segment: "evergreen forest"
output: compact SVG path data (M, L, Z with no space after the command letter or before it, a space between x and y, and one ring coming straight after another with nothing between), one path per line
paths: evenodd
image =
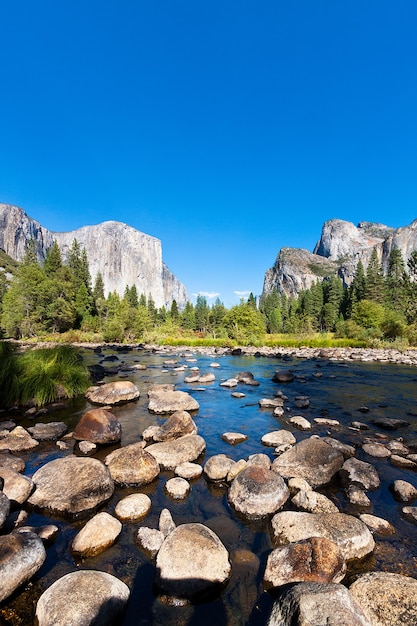
M298 298L290 298L275 291L257 301L253 295L228 310L218 298L211 306L204 296L198 295L195 305L189 301L181 312L174 300L170 309L157 308L150 294L138 293L135 285L127 286L122 297L116 291L105 296L102 275L91 277L86 250L74 239L67 260L64 264L57 242L50 248L43 263L38 262L33 241L29 243L25 256L20 264L10 261L6 270L13 277L7 282L5 272L0 272L0 326L3 338L26 339L31 338L61 340L67 342L88 341L165 343L211 343L215 345L265 345L285 342L285 337L299 337L308 346L307 338L319 335L335 342L343 340L343 345L367 345L378 347L395 342L400 346L417 345L417 249L405 264L400 249L392 249L385 274L374 249L366 270L359 260L352 284L347 288L338 276L327 276L299 294Z

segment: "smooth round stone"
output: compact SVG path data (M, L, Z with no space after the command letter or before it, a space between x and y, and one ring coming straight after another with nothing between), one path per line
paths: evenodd
M201 465L194 463L186 462L179 465L175 468L175 474L178 476L187 480L193 480L198 478L202 475L203 469Z
M175 440L152 444L146 449L157 461L162 469L167 470L174 470L179 465L185 462L192 462L196 460L205 449L206 445L204 439L198 435L186 435Z
M273 413L274 416L279 417L283 415L284 413L284 409L282 406L278 406L274 408Z
M42 540L35 534L30 532L21 533L14 531L6 536L0 536L0 602L9 597L19 586L27 581L38 571L45 561L46 555Z
M381 458L387 458L391 456L391 452L382 444L374 443L367 443L362 446L363 451L367 454L374 457Z
M199 382L200 384L204 384L215 381L215 375L212 373L208 373L201 375L199 378Z
M408 469L417 470L417 463L413 461L410 459L394 454L392 454L390 458L390 463L394 466L399 467L404 469Z
M350 503L356 506L363 507L368 507L372 504L370 500L363 489L359 486L354 484L349 484L346 490L346 494L348 499Z
M225 454L219 454L213 456L208 459L204 467L204 473L208 479L214 481L225 480L228 474L228 473L235 463L235 461L231 459Z
M247 462L243 459L240 459L231 467L227 475L226 480L230 484L242 470L247 466Z
M97 445L96 444L89 441L80 441L78 445L78 449L84 454L86 454L86 455L91 453L97 449Z
M373 626L415 626L417 622L417 579L394 573L382 572L363 573L349 588L350 594L359 605Z
M408 519L410 521L417 523L417 507L413 506L407 506L402 508L402 512Z
M122 429L120 422L113 413L103 408L97 408L86 411L76 426L73 435L76 440L86 440L96 444L103 445L120 442Z
M156 561L156 583L162 593L171 598L176 598L188 600L198 600L204 598L207 594L219 591L231 575L231 568L228 552L216 534L209 527L197 523L179 525L164 541L158 553Z
M255 465L264 467L270 470L271 464L270 458L265 454L263 453L258 453L256 454L250 455L247 460L247 465L250 466Z
M159 519L159 528L165 539L176 527L176 525L168 508L166 508L161 511Z
M390 535L396 532L394 527L391 523L384 519L373 515L367 514L359 514L359 519L364 522L373 533L385 535Z
M279 370L274 373L273 378L272 377L273 382L283 383L287 383L292 382L295 378L295 377L292 371L288 370Z
M151 508L151 499L145 494L132 494L119 501L115 508L115 516L122 521L136 521L145 517Z
M181 410L175 412L165 420L162 426L156 427L152 426L145 431L142 435L144 439L149 439L152 432L152 440L155 442L171 441L186 435L190 435L197 434L197 427L189 412Z
M242 433L232 432L227 432L222 434L222 440L232 445L236 445L245 441L248 439L248 436Z
M417 488L409 482L402 480L395 480L392 486L393 491L396 498L400 501L405 502L409 502L415 500L417 497Z
M223 387L229 388L233 388L237 386L238 382L236 378L233 378L229 379L220 383L220 386Z
M250 519L258 519L274 513L280 509L287 500L289 496L289 491L282 477L277 474L268 468L257 465L248 465L235 477L229 490L228 499L237 512Z
M17 532L31 532L35 534L45 543L52 543L57 537L59 533L59 527L53 524L49 524L42 526L37 527L31 526L21 526L17 528Z
M137 400L140 396L139 389L131 381L117 381L97 386L93 386L87 389L85 396L88 401L93 404L106 405L117 405L126 403Z
M332 427L335 427L340 426L340 422L338 420L327 418L314 418L313 420L316 424L321 425Z
M180 391L158 390L148 391L149 399L148 409L151 413L160 414L170 414L180 410L191 412L199 410L199 404L191 395L186 392Z
M160 470L159 465L155 457L146 450L143 449L143 441L137 443L128 445L118 449L106 456L105 462L113 479L120 485L132 485L139 486L151 483L159 474Z
M32 478L36 488L30 497L28 502L36 507L63 514L76 515L92 509L110 499L114 491L114 483L107 468L99 460L91 458L81 458L71 455L48 462L36 471Z
M309 430L312 428L312 424L307 419L302 416L294 416L289 419L289 423L293 424L295 427L301 430Z
M39 598L36 609L36 615L38 626L88 626L95 624L102 626L111 626L119 622L129 598L130 592L126 584L115 577L105 572L92 570L81 570L65 575L50 586Z
M175 499L184 499L188 494L190 490L190 485L186 479L178 477L176 477L168 480L165 485L165 488L169 496Z
M76 536L73 541L71 547L73 553L78 556L87 557L95 556L110 547L116 540L122 530L122 526L121 522L104 511L91 518Z
M212 362L211 364L210 362L210 367L215 368L220 368L220 364L216 362Z
M282 430L273 431L266 434L262 436L261 441L262 445L273 447L277 447L283 445L293 445L296 443L296 439L292 433L284 429L280 429Z
M242 392L234 392L230 395L232 395L232 397L239 399L246 397L246 394Z
M273 409L278 407L282 407L285 401L281 398L264 398L259 401L259 407L267 409L267 408L271 408Z

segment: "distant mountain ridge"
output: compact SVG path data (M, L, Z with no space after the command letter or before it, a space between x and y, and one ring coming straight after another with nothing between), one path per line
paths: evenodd
M350 222L338 219L332 219L324 223L320 239L312 252L304 249L292 248L282 248L279 252L274 266L266 271L264 280L263 295L270 293L275 289L280 293L289 296L297 296L301 290L310 288L317 280L321 280L326 276L339 275L347 286L352 282L358 262L361 259L366 270L374 247L377 251L378 257L386 273L388 266L388 261L391 251L395 248L399 248L406 263L411 254L417 247L417 219L407 226L399 228L393 228L380 223L361 222L356 226Z
M163 306L170 308L174 299L180 309L184 307L189 298L185 287L166 266L162 259L162 244L159 239L143 233L128 225L117 221L108 221L95 225L87 226L68 232L51 232L26 214L22 208L6 204L0 204L0 248L14 260L19 261L23 259L27 245L30 239L34 240L39 260L43 261L47 250L56 239L65 261L72 243L75 238L82 248L86 248L90 271L93 281L99 271L102 275L106 294L115 291L122 296L127 285L131 287L135 284L139 294L151 295L158 309Z

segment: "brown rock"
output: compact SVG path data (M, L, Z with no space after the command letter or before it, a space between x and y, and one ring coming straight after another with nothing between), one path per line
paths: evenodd
M85 396L88 401L93 404L106 405L117 405L137 400L140 396L139 389L131 381L116 381L99 386L95 386L88 388Z
M138 443L129 445L115 450L105 457L105 462L113 479L118 485L132 485L139 486L151 483L159 474L159 465L155 457L144 449L142 443Z
M73 435L75 439L89 441L93 443L102 445L119 442L121 438L121 425L118 419L109 411L101 408L93 409L86 412L78 423L74 431Z

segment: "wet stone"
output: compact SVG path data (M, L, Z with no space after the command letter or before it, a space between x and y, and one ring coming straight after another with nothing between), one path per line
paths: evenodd
M186 462L179 465L175 468L175 474L178 476L187 480L193 480L198 478L202 475L203 469L199 464L188 462Z
M168 480L165 485L165 489L168 495L174 499L182 499L186 498L190 490L190 485L186 479L178 477L176 477Z
M236 462L224 454L219 454L213 456L208 459L204 466L204 473L208 480L214 481L218 481L225 480L228 474L228 473L235 463Z
M232 432L227 432L222 434L222 440L223 440L231 445L236 445L245 441L248 439L248 436L242 433Z
M0 453L0 467L6 467L14 470L20 473L24 472L25 466L25 462L21 458L16 456L9 451L5 450Z
M164 534L159 530L146 527L139 527L136 537L137 541L144 551L148 553L151 557L155 557L161 547L164 540Z
M417 499L417 488L409 482L402 480L395 480L392 485L392 489L397 500L404 502L410 502Z
M370 464L355 458L349 458L343 465L340 471L341 478L344 484L355 484L357 485L365 490L377 489L381 483L376 469Z
M383 535L388 535L395 534L395 528L391 523L384 519L373 515L367 514L359 514L359 519L365 523L371 531L371 532Z
M237 512L250 519L258 519L274 513L280 509L285 503L289 496L289 491L282 477L268 468L257 465L247 465L247 467L241 471L233 481L229 491L228 497L230 504L234 507Z
M392 454L390 458L390 462L393 466L405 469L416 470L417 470L417 463L413 461L410 459L394 454Z
M45 561L46 555L42 540L35 534L30 532L19 533L18 531L14 531L6 536L0 536L0 602L7 598L21 585L32 578L33 575L38 571Z
M273 431L264 435L261 439L261 443L266 446L277 447L282 445L289 446L296 444L296 439L292 433L284 429L280 429L282 430Z
M297 428L301 430L309 430L312 428L312 424L307 419L302 416L294 416L289 419L289 422Z
M115 508L115 516L122 521L136 521L145 517L151 509L151 499L145 494L132 494L119 501Z
M63 422L52 422L48 423L38 423L34 426L27 429L36 440L41 441L56 440L63 436L67 431L67 425Z
M82 417L75 428L73 435L76 440L85 440L95 444L105 445L119 442L121 439L121 423L111 411L101 408L88 410Z
M71 550L76 556L87 557L92 557L104 551L114 543L122 530L122 524L117 519L105 512L101 512L91 518L75 537L71 545Z
M376 443L365 443L362 447L363 451L367 454L374 457L381 458L387 458L391 456L391 452L382 444Z

